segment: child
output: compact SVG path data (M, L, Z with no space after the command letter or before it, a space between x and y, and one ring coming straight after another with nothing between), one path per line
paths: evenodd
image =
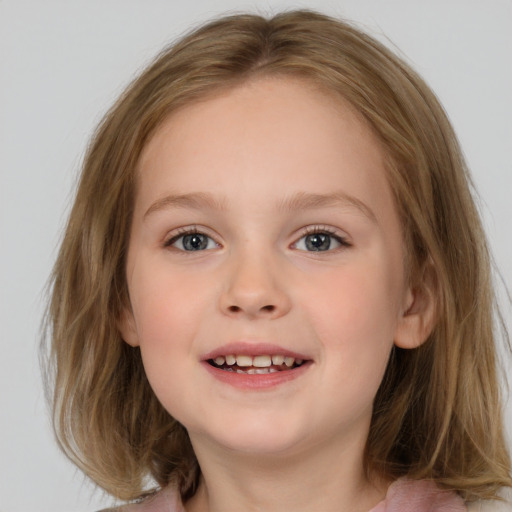
M512 485L510 461L503 434L495 348L494 301L486 242L470 190L470 180L452 128L434 95L414 72L379 43L347 24L313 12L295 11L265 19L253 15L226 17L199 29L165 52L132 84L102 122L90 147L55 270L49 315L54 377L54 418L59 441L66 454L100 486L119 499L140 501L120 510L209 512L239 510L408 511L510 510L510 506L496 499L501 489Z

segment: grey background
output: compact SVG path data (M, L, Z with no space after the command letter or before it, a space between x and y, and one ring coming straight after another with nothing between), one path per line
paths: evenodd
M190 2L155 0L0 0L0 397L0 512L90 512L112 503L108 498L93 489L55 447L46 411L38 367L37 350L44 299L43 289L54 259L84 149L94 126L131 78L165 45L194 25L220 13L248 10L270 13L286 8L310 7L353 20L405 56L437 92L455 126L481 194L482 209L497 264L509 289L512 285L511 195L512 189L512 107L511 94L512 2L508 0L404 0L276 1L197 0ZM505 317L510 330L512 317L510 305L505 303ZM508 433L512 432L512 412L509 404L507 411Z

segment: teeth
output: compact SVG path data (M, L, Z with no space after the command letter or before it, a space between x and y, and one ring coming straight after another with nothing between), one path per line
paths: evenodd
M253 365L253 361L251 356L241 355L237 355L236 358L236 362L239 367L248 367Z
M246 370L238 369L237 368L236 373L243 374L255 375L258 374L265 374L276 373L280 370L278 370L274 368L250 368ZM234 372L234 370L229 368L226 370L229 371Z
M229 354L224 356L218 356L214 359L214 363L218 366L228 365L227 367L236 365L240 368L244 368L253 367L257 369L266 369L262 372L255 372L258 373L269 373L268 369L270 369L272 373L279 370L270 367L275 366L279 366L286 365L286 367L291 368L295 365L300 365L305 361L302 359L296 359L292 357L281 355L260 355L252 357L248 355L239 355ZM251 371L242 371L237 368L236 372L251 373L256 373Z
M292 357L285 357L284 360L284 364L288 367L292 367L295 361L296 360Z
M257 356L253 358L253 362L252 365L259 368L270 367L272 363L272 360L270 356L266 355L261 355L263 356Z
M273 364L278 366L284 363L284 356L280 355L275 355L273 356L272 357L272 362Z

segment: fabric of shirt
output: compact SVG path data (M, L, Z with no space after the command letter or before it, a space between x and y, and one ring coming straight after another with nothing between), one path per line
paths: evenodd
M455 493L441 490L432 482L401 479L395 482L389 487L386 498L368 512L467 512L467 508L462 498ZM186 512L178 492L173 487L168 487L139 503L102 511L102 512Z
M389 488L385 500L381 502L369 512L407 512L411 511L418 512L466 512L467 508L464 502L460 496L453 492L440 490L432 481L417 481L405 479L401 479L394 482Z
M457 493L439 489L432 481L418 481L402 478L393 483L388 489L385 499L367 512L512 512L512 501L481 501L467 505ZM104 510L99 512L186 512L177 490L170 486L137 504L126 505L118 508ZM339 506L341 512L344 506Z

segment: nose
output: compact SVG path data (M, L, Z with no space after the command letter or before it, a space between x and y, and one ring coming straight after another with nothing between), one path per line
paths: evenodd
M259 318L276 319L287 314L291 307L291 301L286 288L284 274L270 258L265 258L260 255L250 255L246 253L241 255L234 261L229 262L229 268L227 278L220 299L220 306L223 314L233 317L255 319Z

